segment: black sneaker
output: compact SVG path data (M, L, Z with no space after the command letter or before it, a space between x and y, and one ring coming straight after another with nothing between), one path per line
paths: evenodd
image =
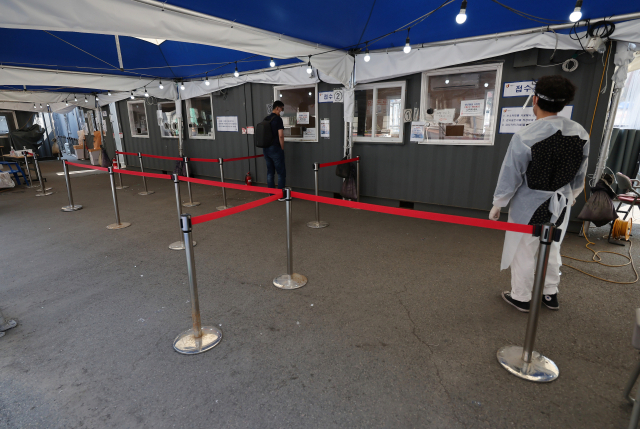
M542 303L548 308L552 310L557 310L559 309L559 305L557 296L557 292L556 294L550 295L543 295L543 298Z
M506 291L505 290L502 294L503 299L518 310L522 312L528 313L530 308L530 303L528 302L524 302L516 300L512 298L510 292Z

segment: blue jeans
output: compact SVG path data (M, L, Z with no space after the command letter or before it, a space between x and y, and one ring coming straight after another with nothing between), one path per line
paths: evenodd
M274 145L263 149L264 157L267 169L267 184L269 188L275 188L274 175L277 170L278 177L278 189L283 189L285 186L286 175L285 162L285 157L284 152L279 145Z

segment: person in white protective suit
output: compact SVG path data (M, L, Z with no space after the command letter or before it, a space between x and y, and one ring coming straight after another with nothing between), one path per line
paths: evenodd
M510 203L508 222L533 225L550 222L558 226L562 231L561 241L551 244L548 268L543 291L543 305L554 310L560 309L557 298L561 264L560 247L569 221L571 206L583 189L589 154L589 136L582 126L572 120L556 115L574 98L576 87L567 79L558 75L541 77L536 84L533 99L533 111L537 120L515 133L510 143L502 165L494 196L493 207L488 218L498 220L501 209ZM517 232L506 232L501 265L501 270L511 267L511 291L502 292L503 299L520 311L528 312L533 287L536 256L539 244L539 238Z

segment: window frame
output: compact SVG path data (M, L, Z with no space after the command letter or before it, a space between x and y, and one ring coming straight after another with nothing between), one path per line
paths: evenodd
M132 138L150 138L149 134L150 134L149 120L148 118L149 116L146 110L146 100L132 100L127 102L127 114L129 122L130 127L130 134ZM141 134L133 134L133 125L130 106L134 104L142 104L145 113L145 117L147 124L147 135Z
M315 122L315 139L307 139L295 137L289 137L285 136L284 139L286 141L301 142L319 142L318 128L319 124L318 97L318 87L316 82L315 84L303 85L288 85L274 86L274 102L280 99L279 95L279 91L283 90L292 89L313 88L315 93L314 97L316 117Z
M449 74L468 73L487 71L496 71L496 75L494 101L492 108L492 136L487 140L432 140L426 139L418 144L439 145L478 146L494 146L496 137L498 133L498 123L499 107L502 90L502 82L503 62L479 65L455 67L425 71L422 73L420 107L420 117L422 121L426 121L426 110L429 106L428 99L429 77Z
M193 97L185 100L185 107L187 119L185 124L187 132L187 139L202 140L215 140L216 125L215 114L214 116L212 93L210 93L205 95ZM190 134L189 119L191 100L196 99L203 99L208 98L210 103L211 111L212 122L211 127L211 136L207 135L202 136L196 135L194 136Z
M160 106L165 104L169 104L173 105L175 110L175 102L173 101L168 101L164 102L158 102L157 105L158 106L157 111L162 111L160 107ZM160 128L160 138L179 139L179 136L165 136L162 134L162 130L160 125L157 126ZM178 119L178 127L180 126L180 122ZM178 128L178 132L180 131Z
M375 137L375 133L373 131L371 136L352 136L353 142L358 143L394 144L404 144L404 133L405 123L402 115L406 104L406 80L399 81L396 81L364 84L355 86L354 91L373 89L373 106L377 106L377 96L379 88L401 87L401 106L400 127L399 137L392 138L380 137ZM375 108L372 108L372 124L377 124L377 113ZM354 101L354 118L356 106Z
M13 117L14 121L15 128L17 131L18 127L19 129L17 119L15 113L15 111L9 110L0 110L0 114L6 114L11 113ZM0 138L9 138L9 133L5 134L0 134Z

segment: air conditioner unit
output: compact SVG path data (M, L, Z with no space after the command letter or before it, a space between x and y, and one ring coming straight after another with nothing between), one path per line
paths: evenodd
M479 88L480 84L480 76L476 73L468 73L451 76L432 76L429 78L432 90L464 89L468 89Z

